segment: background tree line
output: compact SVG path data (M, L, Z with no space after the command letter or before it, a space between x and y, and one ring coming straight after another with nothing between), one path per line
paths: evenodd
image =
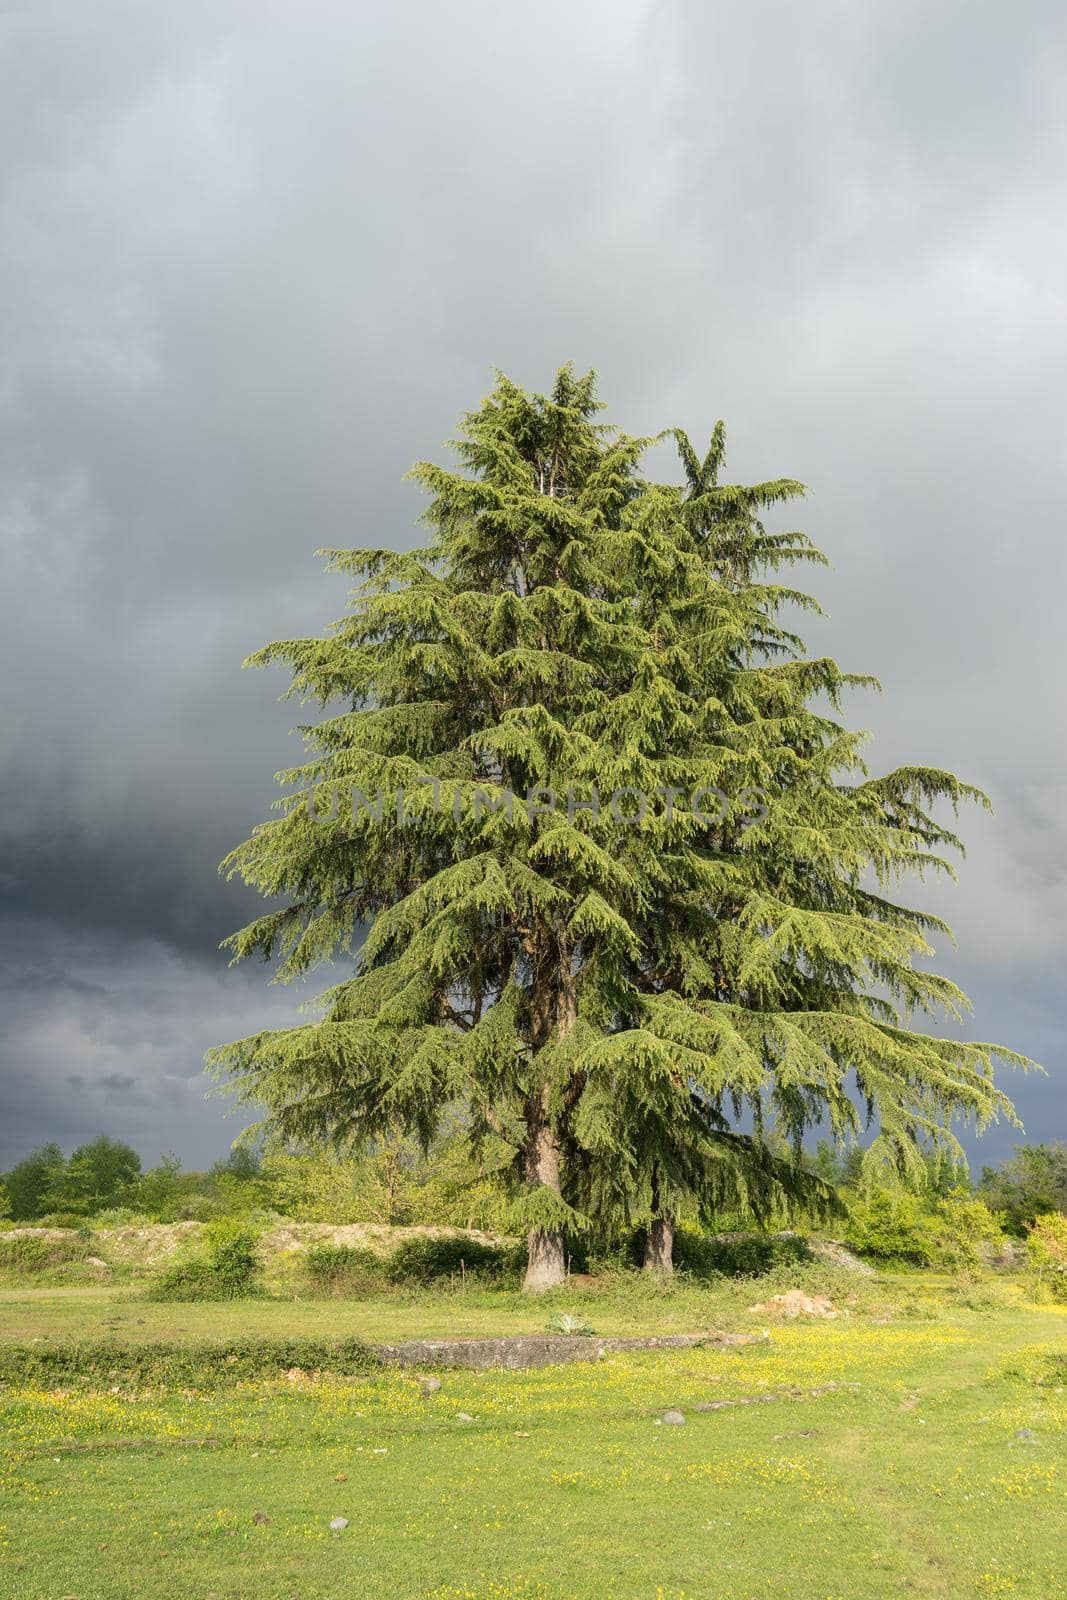
M55 1142L28 1153L0 1179L0 1211L9 1225L65 1225L202 1220L259 1213L328 1224L443 1225L506 1233L509 1214L507 1187L498 1171L472 1164L459 1118L425 1150L412 1138L399 1133L370 1141L350 1158L329 1150L262 1150L240 1145L206 1171L184 1170L178 1158L166 1154L147 1169L130 1146L103 1133L66 1156ZM921 1265L967 1253L968 1242L994 1245L998 1237L1022 1239L1039 1216L1067 1212L1067 1143L1018 1144L1012 1156L972 1181L960 1170L926 1159L920 1180L902 1184L864 1160L865 1151L857 1145L842 1153L826 1140L803 1154L802 1165L832 1188L840 1201L840 1215L827 1230L848 1239L863 1253L888 1262ZM685 1215L682 1222L692 1234L753 1226L752 1214L737 1209ZM819 1220L794 1205L768 1222L818 1228ZM603 1249L619 1248L628 1229L595 1241Z

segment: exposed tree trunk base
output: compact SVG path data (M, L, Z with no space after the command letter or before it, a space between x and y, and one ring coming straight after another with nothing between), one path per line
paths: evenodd
M668 1275L673 1272L673 1255L674 1221L673 1216L665 1215L653 1219L646 1237L643 1266L644 1272Z
M565 1255L563 1234L556 1232L546 1232L541 1229L533 1229L528 1236L528 1264L523 1286L524 1293L538 1293L559 1286L565 1281Z
M562 1156L558 1132L549 1114L550 1086L545 1082L534 1090L527 1102L526 1119L525 1176L532 1189L544 1188L558 1201L561 1195L561 1174ZM548 1227L533 1227L528 1234L528 1264L523 1286L525 1293L538 1293L564 1284L566 1272L565 1245L562 1231ZM559 988L548 982L536 992L534 1040L536 1049L540 1049L553 1035L561 1041L574 1027L577 1015L577 997L573 982L568 978ZM558 950L553 950L547 963L552 970L558 961L565 972L569 972L569 958L562 960Z

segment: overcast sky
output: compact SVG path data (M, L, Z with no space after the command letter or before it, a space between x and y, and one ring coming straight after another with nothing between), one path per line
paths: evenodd
M974 998L972 1037L997 1038L1044 1061L1050 1076L1013 1084L1030 1138L1067 1135L1062 983L1067 947L1067 742L1064 724L1064 393L1067 376L1067 16L1055 1L827 2L575 0L277 4L277 0L8 0L0 16L0 534L2 566L0 1167L49 1137L69 1147L101 1129L130 1140L148 1161L168 1149L197 1164L220 1156L241 1125L205 1094L201 1055L210 1044L295 1017L300 995L268 986L266 968L228 969L217 942L256 911L254 896L218 880L216 861L267 812L273 772L297 756L281 675L240 673L242 655L272 637L317 630L344 607L344 580L322 575L317 546L412 543L421 498L401 477L414 458L435 454L498 367L540 389L564 359L598 369L612 418L634 432L680 423L697 436L727 419L731 478L797 475L812 487L802 521L835 565L812 580L831 617L808 631L813 648L885 682L850 713L873 732L872 764L943 763L990 791L997 817L968 816L961 883L925 893L957 930L941 964ZM979 1162L1000 1158L1018 1135L1001 1127L975 1147Z

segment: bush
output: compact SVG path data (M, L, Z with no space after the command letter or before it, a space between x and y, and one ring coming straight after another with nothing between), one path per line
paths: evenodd
M889 1263L922 1266L931 1265L933 1258L932 1243L918 1196L908 1191L891 1189L873 1189L849 1197L849 1218L845 1234L846 1242L861 1254Z
M91 1387L124 1383L133 1386L175 1385L209 1387L224 1383L281 1378L294 1367L306 1372L327 1372L343 1376L366 1372L380 1364L371 1349L355 1338L332 1340L313 1337L275 1338L252 1337L226 1342L191 1341L178 1344L153 1343L121 1345L111 1340L76 1342L0 1343L0 1384L50 1387L76 1384Z
M812 1258L806 1241L798 1236L751 1233L711 1236L686 1228L678 1228L674 1235L673 1260L676 1271L703 1280L719 1277L746 1278L759 1276L777 1267L810 1262ZM638 1229L631 1235L623 1266L638 1267L643 1263L645 1229ZM601 1270L610 1264L611 1257L601 1257L597 1264Z
M525 1267L525 1249L521 1246L490 1245L464 1236L422 1236L405 1238L387 1258L371 1250L354 1246L325 1244L309 1247L305 1258L308 1275L315 1287L337 1295L357 1295L371 1292L385 1285L426 1287L446 1281L473 1279L482 1283L500 1282L517 1277Z
M206 1225L202 1234L207 1253L188 1257L165 1268L159 1273L150 1289L150 1297L155 1300L174 1301L230 1300L256 1297L264 1292L262 1284L263 1265L256 1247L257 1241L255 1231L237 1219L222 1218Z
M154 1220L147 1212L128 1206L116 1206L95 1214L93 1220L94 1231L127 1226L146 1226L152 1224Z
M386 1263L384 1257L371 1250L354 1246L323 1244L309 1247L305 1256L307 1274L315 1288L334 1294L355 1296L381 1286L386 1280Z
M960 1188L925 1204L922 1197L909 1191L878 1187L851 1197L846 1241L861 1253L889 1263L952 1269L977 1266L1004 1242L1000 1222L985 1201Z
M426 1285L452 1278L475 1277L484 1280L498 1280L517 1273L523 1264L523 1247L491 1245L463 1236L413 1236L403 1241L386 1260L386 1274L392 1283Z
M675 1241L675 1261L678 1266L698 1276L722 1275L728 1277L750 1278L760 1276L777 1268L810 1263L812 1258L806 1241L798 1236L744 1235L734 1238L708 1238L682 1233L679 1252L679 1237Z
M148 1289L148 1298L155 1301L182 1302L219 1300L230 1297L223 1295L206 1258L197 1256L171 1263L158 1272Z
M71 1230L77 1232L81 1238L88 1238L92 1232L86 1217L83 1213L64 1211L55 1211L46 1213L39 1217L34 1225L43 1228L54 1228Z
M1037 1217L1029 1229L1027 1237L1027 1254L1033 1281L1038 1290L1059 1302L1067 1302L1067 1216L1057 1211Z
M263 1266L257 1250L257 1236L252 1228L238 1220L222 1218L209 1223L204 1227L203 1238L207 1247L209 1264L226 1298L237 1298L254 1291L254 1287L262 1274Z
M976 1268L1004 1242L1001 1223L985 1202L958 1188L939 1201L926 1225L930 1258L934 1264L952 1268Z
M10 1235L0 1236L0 1270L29 1274L48 1271L65 1263L81 1259L85 1253L83 1241L69 1234L64 1236Z

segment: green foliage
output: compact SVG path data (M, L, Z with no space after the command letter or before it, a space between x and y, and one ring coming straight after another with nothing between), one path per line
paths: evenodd
M35 1225L43 1228L66 1229L79 1233L83 1238L88 1238L92 1231L86 1218L81 1212L56 1210L47 1212L35 1219Z
M930 1257L935 1265L953 1268L975 1268L1004 1240L1000 1222L983 1199L962 1188L955 1188L937 1201L927 1221L926 1227L930 1242Z
M66 1263L82 1259L86 1253L85 1242L69 1232L64 1234L0 1235L0 1271L24 1275L31 1275L49 1271Z
M700 1277L715 1275L750 1278L797 1263L806 1264L811 1262L811 1253L805 1240L795 1236L774 1237L754 1234L728 1238L708 1238L682 1231L675 1239L675 1260L677 1265Z
M404 1240L387 1256L358 1246L321 1244L308 1249L305 1258L307 1275L315 1287L336 1294L354 1296L378 1291L386 1284L411 1287L463 1282L504 1283L517 1277L525 1264L525 1251L520 1247L489 1244L469 1237L417 1235Z
M203 1236L205 1250L168 1265L157 1274L150 1291L151 1299L167 1301L229 1300L256 1297L264 1292L262 1283L263 1265L257 1249L255 1232L238 1218L220 1218L206 1225Z
M226 1216L250 1215L262 1211L272 1203L272 1184L263 1169L262 1155L258 1150L245 1144L237 1144L230 1151L225 1159L214 1164L208 1175L211 1197L215 1201L219 1215Z
M216 1162L210 1170L210 1177L229 1179L241 1183L252 1183L262 1175L263 1164L261 1152L246 1143L238 1143L233 1146L224 1159Z
M711 1236L690 1228L680 1228L675 1231L673 1255L675 1267L696 1280L720 1278L751 1278L794 1263L807 1264L813 1260L807 1242L799 1236L751 1233ZM643 1258L644 1232L639 1228L630 1235L625 1261L630 1266L640 1265Z
M96 1214L93 1219L93 1229L101 1230L133 1226L142 1226L148 1221L158 1220L151 1218L142 1210L127 1205L108 1208Z
M74 1150L53 1192L55 1208L89 1215L107 1206L120 1203L130 1189L141 1169L140 1158L130 1146L101 1133L93 1140Z
M58 1144L52 1142L29 1154L17 1163L6 1175L4 1180L10 1207L10 1216L17 1221L33 1220L51 1207L54 1194L65 1168L65 1159Z
M546 1325L546 1331L568 1337L580 1336L584 1337L593 1336L595 1331L584 1318L576 1314L563 1311L555 1311Z
M1013 1156L996 1169L984 1168L979 1186L980 1193L990 1207L1002 1216L1004 1229L1021 1239L1037 1218L1052 1212L1067 1212L1067 1144L1057 1142L1052 1144L1016 1145Z
M390 1132L371 1139L343 1156L327 1149L271 1150L265 1158L262 1171L271 1207L295 1220L343 1224L367 1222L396 1226L424 1224L502 1231L506 1225L507 1203L501 1183L467 1152L465 1131L460 1117L447 1118L441 1135L425 1147L413 1138Z
M190 1302L220 1300L228 1297L223 1295L207 1260L199 1255L182 1258L167 1265L159 1270L148 1290L149 1298L154 1301L177 1302Z
M380 1364L364 1342L353 1338L334 1340L309 1337L280 1338L250 1337L235 1340L191 1341L124 1345L116 1340L65 1342L44 1341L28 1344L0 1342L0 1384L47 1387L74 1385L95 1386L120 1384L138 1387L165 1385L210 1388L236 1383L280 1378L293 1368L342 1376L365 1373Z
M257 1239L255 1231L236 1219L222 1218L207 1224L204 1229L203 1237L210 1266L217 1280L226 1291L225 1298L239 1298L251 1290L262 1271L262 1264L257 1251Z
M849 1197L849 1217L844 1236L859 1253L890 1264L958 1268L977 1266L1003 1239L999 1221L983 1200L959 1186L941 1196L899 1188L868 1185Z
M323 708L277 809L223 865L276 904L230 940L235 958L276 958L285 981L339 958L353 969L325 998L322 1020L234 1042L210 1058L283 1142L331 1139L347 1150L404 1134L426 1144L461 1106L470 1158L510 1178L516 1222L530 1230L531 1268L562 1274L564 1233L662 1215L833 1203L819 1175L769 1158L765 1129L773 1123L798 1153L805 1128L822 1119L838 1142L856 1135L863 1118L848 1089L851 1073L887 1161L917 1177L920 1141L954 1153L953 1118L1012 1115L992 1076L995 1057L1021 1062L1011 1051L915 1031L912 1014L961 1016L966 997L922 965L942 922L895 899L902 875L951 870L942 852L959 844L939 812L984 797L946 771L908 766L872 778L861 758L862 738L836 720L843 691L870 682L809 656L781 613L819 608L778 575L821 557L803 534L769 532L761 518L804 491L790 478L743 486L723 483L724 431L718 423L704 458L676 431L682 481L664 485L641 475L645 444L601 424L594 378L566 367L548 395L527 394L505 377L460 427L457 471L422 462L411 473L429 495L425 548L330 551L330 567L355 579L351 611L323 637L278 641L251 659L288 666L293 697ZM588 803L593 789L663 797L630 826ZM712 818L695 797L719 788L722 813ZM553 792L556 808L522 803Z
M741 1231L730 1234L709 1235L693 1227L678 1227L674 1233L673 1258L675 1269L698 1282L737 1278L751 1278L781 1269L810 1265L814 1259L806 1239L796 1234L777 1234ZM595 1273L627 1273L642 1264L645 1244L644 1228L633 1229L617 1249L592 1257L591 1266Z
M181 1162L174 1154L163 1154L157 1166L142 1172L133 1189L130 1199L130 1205L155 1221L168 1222L183 1220L181 1201L182 1197Z
M931 1244L921 1198L914 1192L897 1188L871 1188L858 1194L850 1200L850 1212L845 1233L846 1241L860 1253L886 1263L917 1265L931 1265Z
M308 1248L304 1258L306 1273L314 1289L328 1293L352 1297L378 1289L387 1281L386 1258L373 1250L347 1245L320 1244Z
M1067 1216L1059 1212L1051 1212L1035 1219L1028 1229L1026 1243L1027 1255L1033 1281L1040 1292L1059 1302L1067 1302Z
M416 1235L406 1239L388 1256L387 1275L393 1283L424 1284L468 1276L480 1279L499 1279L517 1271L523 1254L512 1247L488 1244L470 1238L447 1235L438 1236Z

